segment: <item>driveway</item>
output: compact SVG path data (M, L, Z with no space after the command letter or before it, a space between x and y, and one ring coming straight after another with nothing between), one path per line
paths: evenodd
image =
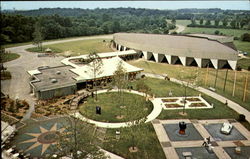
M12 78L11 80L1 80L1 90L4 94L8 94L11 98L16 99L14 98L24 99L30 104L30 108L27 113L24 117L23 120L28 119L34 110L35 98L30 94L29 77L30 77L27 71L31 70L36 69L40 66L51 66L51 67L55 66L62 65L61 61L64 57L58 56L60 57L39 57L38 58L37 53L32 53L25 50L25 49L30 48L35 46L33 45L23 45L25 46L20 46L16 47L8 48L5 50L15 53L19 54L20 56L18 59L4 63L4 67L7 67L7 70L11 72ZM101 36L82 37L71 39L54 41L48 42L44 42L43 45L55 44L58 43L75 41L82 40L86 40L103 38L112 39L113 35L103 35Z

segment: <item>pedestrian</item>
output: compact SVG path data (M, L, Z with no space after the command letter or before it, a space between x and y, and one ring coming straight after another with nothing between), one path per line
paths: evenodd
M204 141L202 145L203 146L207 147L208 146L207 139L208 138L204 138Z
M228 105L228 103L226 99L225 105Z
M210 135L207 139L207 143L210 144L211 139L210 141Z

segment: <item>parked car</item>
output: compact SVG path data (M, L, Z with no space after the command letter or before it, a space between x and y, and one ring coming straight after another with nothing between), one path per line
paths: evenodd
M233 125L229 123L223 123L223 124L220 131L222 132L220 133L227 134L228 136L228 133L229 135L232 130L233 126Z

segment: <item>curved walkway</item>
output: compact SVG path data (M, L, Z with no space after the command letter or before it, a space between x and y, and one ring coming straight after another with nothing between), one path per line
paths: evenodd
M208 95L217 100L223 103L225 103L227 99L228 105L226 105L235 111L240 114L244 114L246 118L246 119L250 124L250 113L249 111L238 104L229 99L222 96L216 93L202 87L196 87L188 86L198 91ZM145 76L153 78L164 79L164 77L162 75L149 73L145 73L144 72ZM184 83L183 82L183 81L175 79L176 78L170 78L170 81L180 84Z
M133 124L136 121L129 122L111 123L102 122L89 119L83 116L78 112L76 112L71 114L72 116L77 118L81 120L89 123L94 124L98 127L109 128L114 128L127 127ZM161 112L162 111L162 107L160 102L159 101L154 99L150 99L150 100L153 104L154 107L152 111L146 118L146 119L145 123L149 122L157 118ZM129 93L136 94L142 96L146 95L144 93L133 90L129 91L130 90L122 90ZM101 90L96 93L98 94L108 92L115 92L119 91L116 89L114 89L109 91L107 90ZM139 120L143 120L145 119L141 119Z

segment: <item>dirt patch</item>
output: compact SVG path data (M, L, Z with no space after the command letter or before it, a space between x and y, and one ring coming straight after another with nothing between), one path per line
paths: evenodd
M139 151L140 150L136 147L130 147L129 150L129 152L134 153Z

